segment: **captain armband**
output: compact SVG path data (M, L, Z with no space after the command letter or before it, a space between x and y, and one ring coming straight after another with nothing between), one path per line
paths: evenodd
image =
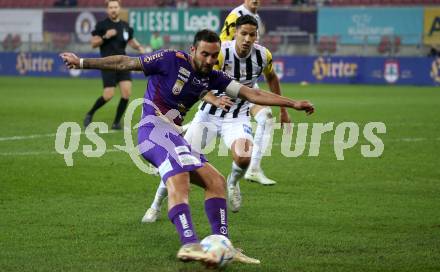
M239 93L239 91L242 86L242 84L238 83L239 82L232 80L226 88L225 91L228 96L232 98L237 98Z

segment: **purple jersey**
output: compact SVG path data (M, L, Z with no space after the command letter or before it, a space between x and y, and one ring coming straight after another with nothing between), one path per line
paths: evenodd
M185 52L173 50L162 50L143 55L139 57L145 75L150 76L144 98L153 102L160 110L165 115L169 110L174 109L179 111L181 116L174 119L175 124L181 125L183 118L186 113L200 98L202 94L209 90L217 90L224 91L232 80L228 75L223 72L214 70L210 73L206 75L199 74L193 68L190 61L190 56ZM143 118L147 115L154 114L153 108L144 105L143 112Z
M142 156L157 168L164 182L170 177L183 172L190 172L202 167L207 160L203 155L193 150L186 140L179 134L171 124L162 120L155 111L159 110L164 115L173 120L175 124L181 125L185 114L200 98L206 92L212 89L224 91L233 79L222 71L213 71L205 76L194 71L191 65L191 57L184 52L172 50L162 50L153 53L140 56L140 60L145 75L150 76L144 98L142 120L138 132L139 149Z

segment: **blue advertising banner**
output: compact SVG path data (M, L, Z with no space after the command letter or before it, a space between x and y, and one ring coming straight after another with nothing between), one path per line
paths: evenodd
M284 57L274 57L273 64L276 72L283 82L299 83L297 82L319 83L356 84L385 84L408 85L440 85L440 59L425 57L401 57L397 58L377 57L316 57L308 56L300 57L286 56Z
M14 52L0 52L0 75L15 76L27 76L50 77L71 77L94 78L102 76L99 70L68 70L57 53L33 52L22 52L18 53ZM81 57L86 57L95 58L100 57L99 54L91 53L93 54L81 54ZM132 74L136 78L145 78L142 72Z
M397 58L377 57L324 57L302 56L283 56L274 58L273 63L275 71L283 82L297 83L301 82L316 83L359 84L385 84L408 85L424 85L431 86L440 85L440 58L418 57L401 57ZM0 75L17 76L64 77L99 78L101 74L96 70L68 70L57 53L24 53L0 52ZM142 72L132 73L134 78L146 79ZM100 57L96 54L82 54L81 57Z
M399 36L403 44L418 44L422 41L424 12L422 7L376 8L330 8L324 7L319 9L318 14L318 36L338 36L341 43L348 44L379 43L381 36Z

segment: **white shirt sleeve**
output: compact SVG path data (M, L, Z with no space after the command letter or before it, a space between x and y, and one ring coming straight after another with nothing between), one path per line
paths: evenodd
M239 93L239 91L242 86L243 85L234 80L232 80L226 88L225 91L228 96L232 98L237 98Z

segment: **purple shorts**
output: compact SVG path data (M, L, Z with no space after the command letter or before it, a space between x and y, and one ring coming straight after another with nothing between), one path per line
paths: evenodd
M145 159L157 168L164 183L170 177L180 173L193 171L203 166L207 161L203 154L198 153L191 149L191 148L187 141L176 131L172 125L165 122L155 115L146 115L143 119L147 118L151 121L139 127L138 132L139 151Z

